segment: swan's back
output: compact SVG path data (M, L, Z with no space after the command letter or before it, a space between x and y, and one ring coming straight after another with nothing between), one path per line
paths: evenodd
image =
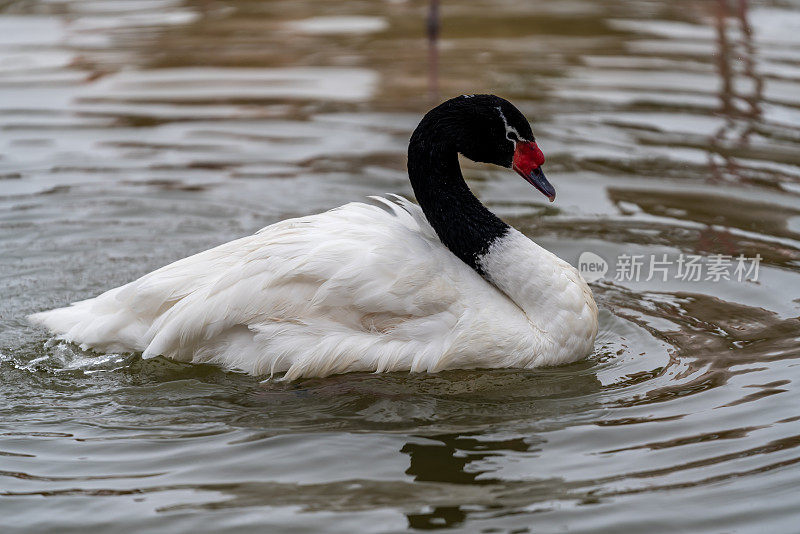
M282 221L256 233L172 263L133 282L72 306L30 316L32 320L49 328L64 339L92 349L107 352L141 351L147 356L163 355L177 360L213 363L259 375L287 371L287 377L320 376L347 371L436 370L446 365L463 327L470 325L472 300L496 300L501 307L514 305L442 245L417 206L401 199L399 204L380 199L384 206L353 203L316 215Z

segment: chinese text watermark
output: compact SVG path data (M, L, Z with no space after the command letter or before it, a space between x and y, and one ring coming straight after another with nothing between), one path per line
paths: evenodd
M581 254L578 261L578 270L588 283L607 277L619 282L640 282L677 280L687 282L699 282L703 281L718 282L723 281L754 282L758 280L761 258L760 254L752 257L717 254L706 256L682 253L677 255L659 254L620 254L611 269L607 261L593 252L586 251Z

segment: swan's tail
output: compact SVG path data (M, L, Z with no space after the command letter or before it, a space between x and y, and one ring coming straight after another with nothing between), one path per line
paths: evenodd
M61 339L78 344L84 349L91 349L101 352L123 352L142 351L146 347L145 336L149 325L126 306L121 306L118 297L124 286L109 291L95 298L77 302L67 307L37 313L27 316L30 322L43 326Z
M152 340L154 334L148 331L158 318L184 297L203 287L213 283L226 272L226 268L254 249L247 244L256 240L251 236L230 242L172 263L125 285L110 290L94 298L78 302L66 307L34 314L27 317L31 322L45 327L62 339L99 352L143 352Z

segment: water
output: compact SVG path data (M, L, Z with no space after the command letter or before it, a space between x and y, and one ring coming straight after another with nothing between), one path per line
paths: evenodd
M68 2L53 0L0 3L0 524L3 532L151 531L396 532L411 529L461 529L472 532L797 532L800 473L800 319L800 4L792 1L620 2L605 1L444 3L437 77L429 82L424 2L351 3L140 0ZM283 384L201 366L122 355L98 356L54 341L25 322L24 315L95 295L165 264L290 216L305 215L380 192L411 194L404 169L406 141L437 87L441 96L490 91L509 98L531 118L559 199L552 205L510 171L465 163L465 175L480 198L507 220L573 264L587 250L609 262L607 277L592 284L602 313L596 352L586 362L540 371L463 371L429 375L348 375ZM618 256L722 255L762 257L757 280L686 281L644 271L638 280L615 280Z

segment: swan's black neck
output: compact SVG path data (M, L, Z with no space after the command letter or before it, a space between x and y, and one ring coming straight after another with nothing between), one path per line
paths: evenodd
M424 118L411 137L408 156L408 169L410 181L417 200L429 222L444 245L459 258L479 273L484 274L478 262L479 258L487 252L493 241L507 233L510 227L485 207L472 193L464 181L458 161L459 136L464 134L463 124L453 124L445 118L429 115Z

